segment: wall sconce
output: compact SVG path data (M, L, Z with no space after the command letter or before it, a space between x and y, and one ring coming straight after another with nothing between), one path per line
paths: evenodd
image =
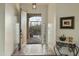
M36 3L32 3L32 8L35 9L36 9Z

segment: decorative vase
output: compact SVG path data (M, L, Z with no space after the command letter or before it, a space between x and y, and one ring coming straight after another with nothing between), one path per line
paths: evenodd
M61 41L65 41L66 39L66 37L64 35L59 38Z

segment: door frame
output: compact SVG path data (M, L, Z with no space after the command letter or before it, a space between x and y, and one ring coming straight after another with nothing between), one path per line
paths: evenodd
M28 35L29 31L28 33L29 29L28 27L29 25L29 18L35 16L41 16L42 18L42 14L40 13L27 13L27 41L29 38L29 33ZM42 33L42 30L41 31ZM42 37L42 36L41 35L41 37ZM42 40L41 39L41 41L42 41Z
M26 31L25 35L22 28L23 22L22 24L22 19L23 11L26 15L26 16L23 17L26 17L26 21L25 19L26 23L25 22L26 25L27 26L27 14L26 11L22 10L22 8L20 8L20 14L19 27L19 50L21 50L24 45L25 42L25 45L27 41L27 37L25 37L27 34L27 30ZM26 38L26 41L24 41L23 40L23 36L25 40ZM26 26L26 29L28 28ZM23 43L21 42L23 41ZM23 28L24 28L24 27L23 26Z
M18 50L21 50L21 31L22 33L21 26L21 13L22 9L20 7L19 19L19 41L18 48L19 46Z

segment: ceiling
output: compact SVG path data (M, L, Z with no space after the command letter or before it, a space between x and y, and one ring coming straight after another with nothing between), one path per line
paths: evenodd
M36 3L36 5L48 5L48 3ZM21 3L21 5L32 5L32 3Z

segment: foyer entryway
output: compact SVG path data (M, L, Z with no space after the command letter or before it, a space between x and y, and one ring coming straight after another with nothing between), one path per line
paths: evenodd
M27 13L27 44L41 44L42 39L41 38L41 34L42 36L41 31L42 19L41 14L35 13Z
M47 44L46 38L47 40L46 33L46 28L47 28L46 24L47 26L46 22L47 24L46 12L43 11L47 9L42 9L42 5L40 10L40 7L38 11L38 9L33 9L34 10L31 9L27 11L23 10L26 8L22 7L21 12L21 23L20 21L21 25L20 23L21 27L20 29L21 31L21 35L20 44L21 48L19 52L18 50L15 54L16 55L46 55L47 54L47 50L46 47L47 49L46 42ZM28 7L30 7L29 4ZM45 4L44 8L46 6ZM36 10L37 12L34 11Z

